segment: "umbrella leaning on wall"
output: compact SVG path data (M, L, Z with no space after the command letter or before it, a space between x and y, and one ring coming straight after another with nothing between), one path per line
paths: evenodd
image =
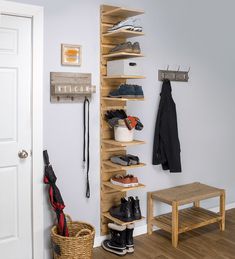
M43 154L45 166L44 177L44 183L49 185L48 194L49 192L49 199L52 206L57 216L58 223L57 227L58 231L58 234L62 236L68 237L69 235L66 219L63 210L65 207L61 194L57 186L56 187L56 182L57 178L51 165L49 161L49 158L47 150L43 150Z

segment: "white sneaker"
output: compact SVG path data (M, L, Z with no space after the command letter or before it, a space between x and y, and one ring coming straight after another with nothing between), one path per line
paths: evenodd
M129 30L138 31L142 31L142 27L139 24L139 19L138 19L131 17L125 20L121 21L115 25L111 28L108 29L108 32L111 32L121 30Z

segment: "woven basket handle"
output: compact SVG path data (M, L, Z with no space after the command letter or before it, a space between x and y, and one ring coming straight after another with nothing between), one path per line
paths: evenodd
M77 233L75 237L77 237L85 235L85 234L89 235L93 232L89 229L83 229L81 230Z
M72 222L72 219L70 215L66 214L65 215L67 222Z

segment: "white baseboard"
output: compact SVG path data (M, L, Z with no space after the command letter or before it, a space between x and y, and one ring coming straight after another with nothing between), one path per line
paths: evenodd
M145 224L145 225L137 227L134 230L134 236L137 236L142 235L147 233L147 224ZM97 236L99 237L95 237L94 246L94 247L98 247L101 246L102 241L106 239L108 237L106 236ZM235 208L235 202L233 203L227 204L226 206L226 210L228 210L234 208ZM219 212L219 207L214 207L209 209L212 211L215 212Z

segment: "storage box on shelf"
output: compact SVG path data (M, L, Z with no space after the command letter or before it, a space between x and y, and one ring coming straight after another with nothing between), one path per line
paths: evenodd
M131 9L105 5L101 5L101 22L100 26L101 30L100 41L100 48L101 54L100 61L101 89L100 93L101 131L101 183L101 234L106 235L108 232L107 224L110 222L115 222L121 225L125 225L126 223L112 217L108 212L111 207L117 205L121 198L126 196L126 191L139 189L145 187L141 183L135 187L126 188L115 185L110 182L110 178L117 174L125 175L127 170L145 166L144 162L138 165L124 166L115 164L110 161L109 160L112 155L125 155L127 147L143 144L146 142L139 140L135 140L128 142L119 142L114 140L114 134L113 129L109 128L104 118L104 114L109 110L114 109L122 109L126 110L128 101L143 101L145 98L112 98L108 97L110 91L116 89L119 85L128 82L125 80L134 79L144 79L145 77L139 73L135 75L134 73L124 74L123 71L119 74L107 75L107 62L114 60L125 60L130 58L143 57L142 53L139 54L122 52L110 54L110 50L118 44L128 41L128 38L140 36L144 36L144 32L140 32L124 30L120 30L113 32L107 32L107 30L117 23L126 18L142 14L145 13L141 10ZM123 64L129 61L121 61Z

